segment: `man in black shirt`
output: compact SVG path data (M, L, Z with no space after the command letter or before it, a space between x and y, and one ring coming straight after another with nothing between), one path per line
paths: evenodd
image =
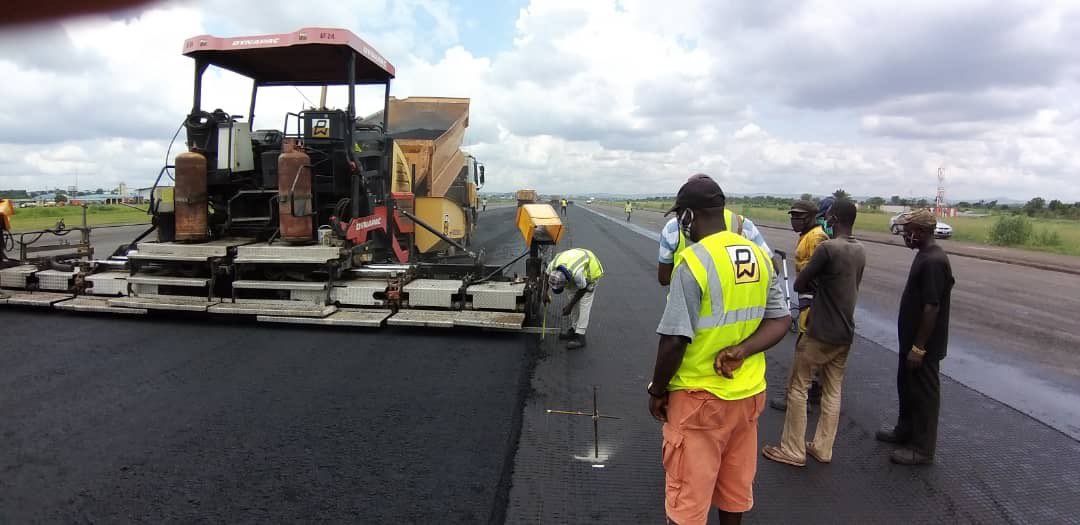
M933 234L937 220L928 210L922 209L902 215L896 223L902 225L905 244L910 248L918 250L911 267L901 301L898 320L899 360L897 379L899 402L899 418L894 428L880 430L876 436L878 440L902 445L889 456L893 463L908 465L932 464L935 451L940 399L939 363L946 355L951 291L955 282L948 257L942 248L934 242Z

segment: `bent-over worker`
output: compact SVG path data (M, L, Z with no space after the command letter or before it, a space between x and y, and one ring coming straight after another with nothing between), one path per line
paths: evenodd
M559 335L559 339L568 340L567 349L581 348L586 345L585 337L597 282L605 273L598 258L589 250L581 248L572 248L557 254L547 268L548 285L554 294L560 294L567 288L575 292L562 311L563 316L570 316L570 326L566 332ZM550 296L545 293L545 300L550 301Z

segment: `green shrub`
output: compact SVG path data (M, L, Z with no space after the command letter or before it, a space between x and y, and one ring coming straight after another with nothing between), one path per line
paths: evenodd
M1062 238L1057 230L1046 228L1038 231L1035 237L1035 244L1041 246L1060 246L1062 243Z
M1033 230L1032 224L1028 218L1022 215L1001 215L994 223L991 227L989 233L989 243L1002 246L1012 246L1025 244L1032 240Z

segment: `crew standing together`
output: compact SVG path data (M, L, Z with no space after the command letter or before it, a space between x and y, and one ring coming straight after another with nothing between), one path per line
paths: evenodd
M665 511L669 524L706 524L711 508L716 507L721 523L737 523L754 505L753 490L758 454L758 420L766 401L765 352L786 337L792 310L774 265L773 252L752 220L728 210L722 188L708 175L696 174L683 184L668 214L674 214L660 232L657 281L669 287L664 311L656 331L660 338L647 392L649 413L662 424L662 463L665 473ZM864 249L853 233L858 210L853 202L826 197L819 202L797 200L789 211L792 230L799 235L795 256L798 326L793 363L784 391L771 405L786 412L779 443L762 447L760 455L773 461L802 468L808 455L821 463L832 463L839 428L842 386L855 335L855 309L866 262ZM900 412L895 424L876 433L876 439L898 446L890 455L891 462L906 465L932 464L935 455L940 401L939 362L946 356L951 288L955 283L947 255L932 239L937 219L927 210L916 210L898 218L907 247L917 250L902 297L898 322L899 358L896 378ZM570 349L583 348L594 296L605 270L592 250L574 248L556 254L546 270L548 289L556 295L567 289L574 293L561 312L570 318L570 327L560 336ZM820 375L820 412L812 439L807 441L807 403L816 387L815 374ZM632 202L625 202L626 221L631 219ZM565 198L560 203L565 215Z
M676 215L660 232L657 281L670 287L664 312L656 332L660 337L651 381L647 386L650 414L662 423L662 462L665 472L665 510L669 523L687 524L706 523L710 507L716 507L721 523L740 523L742 513L752 509L757 450L757 426L765 395L765 360L762 353L783 339L790 317L766 241L751 221L726 209L723 193L713 179L698 173L683 185L671 210ZM790 209L792 229L799 235L795 261L799 319L796 352L785 391L772 405L786 412L779 444L762 447L762 457L792 466L804 466L808 455L822 463L831 463L839 427L842 385L855 334L854 310L866 262L864 249L853 233L857 210L853 202L826 197L819 206L811 201L797 201ZM896 380L901 409L896 424L877 433L876 439L898 445L889 458L895 463L907 465L932 464L935 451L940 392L938 363L946 354L950 292L954 282L946 254L933 240L935 220L926 209L906 214L899 221L907 245L918 251L902 298L898 327L900 354ZM807 401L815 389L821 392L821 411L811 440L807 441ZM815 374L820 375L820 390L816 388Z

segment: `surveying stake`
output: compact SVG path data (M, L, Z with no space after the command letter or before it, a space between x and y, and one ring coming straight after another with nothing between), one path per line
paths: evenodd
M594 455L599 460L599 421L602 419L620 419L619 417L601 414L598 409L597 395L598 387L594 384L593 391L593 408L591 413L578 411L568 411L547 409L546 414L554 414L580 416L587 416L591 417L593 423L594 439Z

